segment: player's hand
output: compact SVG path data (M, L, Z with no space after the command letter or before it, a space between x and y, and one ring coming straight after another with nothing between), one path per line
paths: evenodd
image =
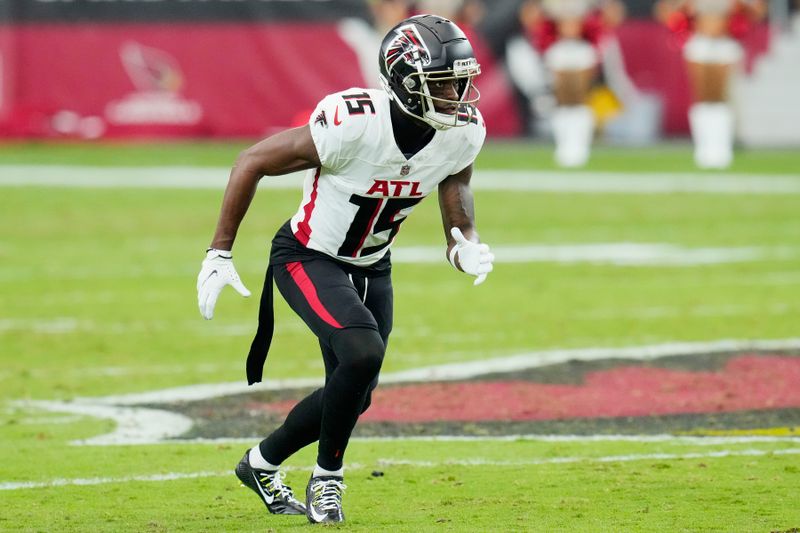
M220 293L226 285L230 285L240 294L245 297L249 297L251 293L243 284L233 264L231 252L212 248L208 250L197 279L198 304L201 315L207 320L213 319L214 308Z
M450 252L449 258L452 265L466 273L478 277L474 282L476 286L484 282L487 276L493 269L494 254L490 252L489 245L481 243L475 243L466 239L461 231L458 227L451 228L451 234L457 243ZM456 264L456 257L458 260L458 267Z

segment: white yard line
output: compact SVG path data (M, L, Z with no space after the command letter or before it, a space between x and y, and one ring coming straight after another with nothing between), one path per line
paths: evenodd
M800 455L800 447L775 450L748 449L744 450L725 450L697 453L671 454L662 453L652 454L635 454L593 457L587 456L577 456L501 461L483 458L474 458L466 460L432 461L422 461L388 458L381 458L375 462L381 467L406 466L421 468L435 468L455 466L469 467L484 466L508 467L515 466L530 466L584 462L595 463L611 463L656 460L662 461L679 460L710 459L732 457L754 457L792 455ZM71 486L87 486L118 483L143 482L156 482L213 477L226 477L232 475L232 471L217 472L201 471L202 472L174 473L118 477L58 479L36 482L27 481L17 482L0 482L0 491ZM348 464L347 470L360 470L372 467L368 465ZM311 468L283 467L286 471L299 470L307 470Z
M250 387L244 381L186 386L139 393L89 398L78 398L71 401L18 401L17 405L50 411L92 416L114 420L118 425L113 432L77 442L92 445L147 444L162 442L166 439L179 437L191 428L193 422L188 417L165 410L137 407L142 405L204 400L256 391L315 387L322 384L322 376L316 377L266 381ZM491 373L513 372L575 360L588 361L607 359L648 360L666 356L702 354L720 352L756 350L800 349L800 338L776 340L721 340L709 342L696 342L668 343L644 346L544 350L491 359L438 365L382 374L381 382L385 384L397 383L464 380Z
M777 450L761 450L757 449L739 450L725 450L697 453L670 454L666 453L620 455L595 457L575 456L555 457L536 459L499 461L480 458L439 462L398 459L378 459L378 466L402 466L425 467L462 466L527 466L584 462L614 463L647 460L678 460L752 456L781 455L800 455L800 448L788 448Z
M84 188L134 188L157 189L223 189L227 183L231 168L174 166L156 167L109 167L87 166L29 165L0 166L0 186L38 186ZM300 172L284 176L260 180L260 187L283 189L301 189L303 176Z
M138 407L110 406L77 399L71 402L47 401L35 401L27 404L43 410L53 412L67 412L73 414L113 420L116 426L112 433L89 439L84 442L92 444L111 444L115 443L136 444L149 444L180 435L190 430L194 422L189 418L183 415L165 410Z
M800 194L800 175L771 175L691 173L647 173L539 171L515 170L493 171L476 171L473 181L474 187L480 190L600 193L668 194L682 192L726 194ZM230 167L195 167L179 166L157 167L115 167L36 165L2 165L0 169L0 186L42 186L112 188L122 187L131 188L221 189L226 185ZM286 176L262 179L259 187L271 188L300 189L303 174L293 174Z
M714 318L734 316L753 315L756 311L762 315L782 315L799 312L800 304L792 305L781 303L765 307L759 306L757 310L754 305L699 305L686 307L676 306L660 306L627 308L622 310L605 308L575 313L570 317L574 320L618 320L622 318L642 320L660 320L668 318L687 316L694 317L710 317Z
M12 490L70 486L85 486L115 483L142 482L156 482L209 477L218 477L230 475L231 472L196 472L192 473L175 473L148 475L132 476L113 478L109 477L81 478L65 479L59 478L48 481L38 482L0 482L0 491L5 490Z
M105 334L128 334L136 332L145 333L156 331L175 331L175 326L172 321L160 320L120 321L122 322L103 321L74 317L52 317L48 318L26 318L6 319L0 318L0 334L10 332L23 331L48 335L69 334L79 332L101 332ZM253 330L252 324L224 322L217 324L210 324L199 319L199 314L197 320L184 321L178 324L183 329L190 331L193 335L218 336L252 336ZM285 321L275 326L275 332L287 332L306 331L307 327L299 319L295 321Z
M800 193L800 175L776 175L684 173L635 173L605 172L507 171L476 171L474 186L483 190L596 193L667 194L688 192L693 193L738 194L763 194L767 195Z
M558 435L518 434L514 435L475 436L467 435L354 437L352 437L351 442L467 442L506 442L525 441L569 443L621 442L640 443L666 443L674 445L711 446L739 444L789 442L800 442L800 436L743 435L739 436L701 436L664 434L652 435L632 435L612 434L590 435ZM252 444L258 440L250 437L199 438L164 441L158 444L188 443L193 444Z
M688 266L718 264L761 260L765 258L784 259L792 259L800 255L796 249L783 247L773 249L764 247L706 248L688 247L665 243L646 243L621 242L615 243L565 244L560 245L544 244L499 245L491 247L498 263L527 263L540 262L570 264L579 263L608 264L622 266ZM442 251L440 246L427 246L405 247L399 246L392 249L392 263L442 263Z
M692 247L671 243L621 242L560 244L538 243L501 244L491 247L497 264L551 263L556 264L592 264L631 267L680 267L764 261L792 261L800 257L800 247L792 246L704 247ZM47 277L54 280L140 279L150 279L154 277L181 277L190 273L177 269L165 268L143 270L139 268L117 268L111 271L101 266L83 266L48 273ZM392 262L396 264L431 264L441 268L448 268L441 245L427 246L393 246L391 254ZM32 281L41 275L35 272L19 270L8 270L0 274L0 282ZM86 321L75 321L65 324L55 324L52 329L75 329L92 324ZM0 320L0 330L14 328L16 323L11 320ZM240 269L240 274L263 277L262 271Z

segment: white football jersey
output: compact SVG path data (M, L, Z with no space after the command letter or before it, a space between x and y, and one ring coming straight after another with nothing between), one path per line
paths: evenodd
M303 201L291 221L291 228L296 238L307 247L358 266L369 266L383 257L393 241L401 223L421 200L437 188L440 182L473 163L485 140L485 127L482 117L477 111L465 126L436 131L430 142L410 159L406 159L395 142L390 115L390 101L387 92L375 89L352 88L326 97L317 105L309 120L311 132L322 167L308 171L304 183Z

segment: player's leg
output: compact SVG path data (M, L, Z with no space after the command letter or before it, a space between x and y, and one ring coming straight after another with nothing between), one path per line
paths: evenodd
M303 265L296 263L274 266L275 283L292 308L298 313L320 339L328 377L333 373L338 362L331 355L333 349L325 349L327 338L334 331L348 324L363 325L377 327L365 309L360 317L358 311L347 317L337 305L348 301L359 304L354 288L340 268L328 261L313 261ZM284 423L258 445L247 452L237 468L237 474L243 482L257 493L270 511L288 514L306 514L305 506L297 501L289 488L282 484L278 469L285 459L298 450L319 439L323 408L324 387L315 391L298 403L287 416ZM342 324L330 315L328 309L333 307ZM275 478L278 484L275 490Z
M271 514L292 514L305 515L307 510L305 504L296 499L291 488L282 483L282 474L279 470L280 465L295 452L319 439L322 404L323 388L319 388L304 398L293 407L282 424L260 443L247 451L236 469L236 474L243 483L257 493Z
M379 372L382 363L385 347L376 329L359 327L357 328L344 328L332 334L330 345L339 364L328 378L323 395L322 413L316 474L329 475L333 472L340 473L343 466L343 459L350 436Z
M288 414L283 424L262 441L258 447L258 452L269 465L279 465L289 457L302 448L319 440L321 423L324 388L319 388L298 402ZM338 363L331 347L319 340L326 373L326 383Z
M385 347L374 318L363 302L349 276L334 261L314 260L302 263L292 263L275 267L275 281L278 288L291 307L301 317L320 340L326 367L326 384L319 397L309 398L307 404L296 408L281 428L263 442L264 454L281 462L288 453L305 445L315 435L319 436L318 462L307 489L308 517L312 522L337 522L343 520L341 508L343 457L353 429L381 366ZM280 449L271 447L273 443L279 441L284 438L284 446Z
M365 305L375 319L378 326L378 332L386 348L388 348L388 342L393 326L393 289L390 275L371 278L353 276L353 282ZM372 393L378 384L378 375L371 384L363 406L361 410L362 414L367 411L371 404L372 398Z
M273 463L266 459L262 453L260 446L256 446L246 451L235 470L237 476L243 484L255 492L265 505L268 511L273 514L280 514L301 515L306 514L305 504L296 499L291 488L283 483L283 474L279 469L280 461Z
M267 463L276 467L297 451L319 439L319 435L322 407L323 387L311 393L296 404L288 414L283 424L274 431L258 445L258 451Z
M250 451L250 461L268 470L275 470L289 457L302 448L319 440L322 416L323 388L318 388L296 404L288 414L282 425L275 430L256 447ZM321 349L326 370L326 381L338 364L333 352L332 348L320 342Z
M377 387L380 362L376 359L371 364L352 355L358 351L351 346L342 346L342 339L348 338L350 342L367 345L381 343L384 351L392 328L393 304L393 295L390 275L372 278L356 275L348 275L358 297L374 318L377 326L377 337L372 330L333 333L337 338L333 343L333 349L322 346L327 372L326 389L317 465L307 488L307 514L311 522L338 522L344 520L341 504L343 488L343 454L358 417L370 407L372 391ZM356 404L361 404L356 413L353 408ZM358 398L354 405L349 398ZM361 370L350 368L354 364ZM369 333L369 338L362 335Z
M560 166L573 167L583 166L589 160L594 129L594 116L586 102L591 85L596 75L597 54L593 47L585 41L574 39L564 39L551 46L545 54L545 61L553 74L554 93L557 104L552 120L552 129L556 148L555 159Z

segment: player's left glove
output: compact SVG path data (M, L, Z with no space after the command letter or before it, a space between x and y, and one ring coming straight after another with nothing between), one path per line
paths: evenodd
M474 282L476 286L484 282L487 276L493 269L494 254L490 252L489 245L482 243L475 243L466 239L461 231L457 226L451 229L451 234L456 241L456 245L452 249L449 254L449 261L456 268L461 270L466 273L478 277ZM458 259L458 266L456 265L456 258Z
M231 252L212 248L207 251L206 257L203 261L197 280L198 303L201 315L207 320L212 319L215 305L221 291L226 285L230 285L244 297L248 297L252 294L243 284L233 264Z

